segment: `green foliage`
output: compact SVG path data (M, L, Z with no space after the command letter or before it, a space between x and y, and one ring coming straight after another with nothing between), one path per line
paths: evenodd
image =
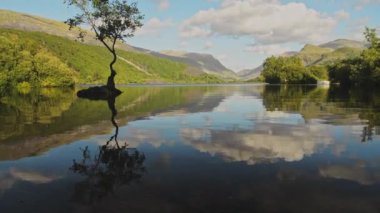
M289 84L312 83L313 84L317 82L318 78L311 73L303 64L300 58L296 57L275 57L273 56L265 60L263 73L262 74L265 79L265 82L278 84L282 83Z
M366 28L365 35L366 39L371 44L370 48L363 51L358 57L342 60L335 63L329 66L329 76L331 81L345 85L374 85L380 83L380 52L379 39L376 35L375 30L373 29Z
M6 73L7 72L4 72L0 70L0 97L7 92L11 85L10 84L10 80Z
M340 61L330 66L329 67L329 75L332 82L339 83L345 85L367 85L372 84L372 85L376 84L380 82L380 51L373 49L370 49L363 51L360 57Z
M192 77L192 82L195 83L222 83L225 81L216 76L211 74L203 74L198 76Z
M314 65L316 66L311 66L306 68L310 71L308 72L313 76L314 76L319 80L328 80L328 72L327 67L318 65Z
M66 21L70 28L85 24L89 25L95 33L98 40L104 42L108 39L114 41L118 39L122 40L127 37L132 37L136 29L142 26L143 15L141 15L136 3L130 3L129 5L127 1L114 0L112 1L104 0L64 0L69 5L75 6L80 12L80 13ZM105 44L108 48L110 47Z
M367 27L365 29L364 35L367 41L370 45L370 48L380 48L380 40L377 36L376 31L376 29L372 29Z
M68 87L73 86L77 78L77 73L71 68L64 63L57 57L53 53L49 51L37 41L30 39L21 37L17 34L7 31L0 31L0 92L5 92L10 90L10 87L25 88L33 86L34 87ZM27 82L29 86L25 86Z
M67 39L42 33L33 33L19 32L19 33L43 43L49 50L58 56L63 61L79 73L78 84L99 84L104 83L109 75L109 71L107 70L109 67L108 61L112 60L112 56L108 52L108 50L99 46L86 45L79 42L75 42ZM124 61L119 60L115 65L115 69L119 71L119 74L116 79L116 82L121 84L134 83L143 83L147 79L147 75Z
M25 82L20 82L22 83L18 83L16 87L18 92L22 94L28 94L30 93L32 88L30 84L31 83Z
M257 77L246 81L244 82L248 83L261 83L265 82L265 79L263 75L261 75Z

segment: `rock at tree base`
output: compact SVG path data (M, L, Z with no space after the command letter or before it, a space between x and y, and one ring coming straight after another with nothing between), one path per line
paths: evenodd
M78 91L77 96L80 98L88 99L93 100L107 100L111 98L119 96L122 92L119 90L115 88L116 89L110 89L106 86L101 86L99 87L90 87L90 88Z

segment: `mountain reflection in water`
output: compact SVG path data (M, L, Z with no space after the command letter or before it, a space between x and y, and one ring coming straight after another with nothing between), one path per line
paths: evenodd
M0 125L0 212L159 212L380 212L380 159L377 154L380 149L380 91L345 90L333 87L329 89L310 86L227 85L206 87L131 87L123 89L123 94L113 102L77 99L74 91L46 90L30 94L1 98L0 119L5 120Z

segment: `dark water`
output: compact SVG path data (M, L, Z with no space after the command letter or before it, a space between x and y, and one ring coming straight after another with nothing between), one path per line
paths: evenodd
M16 94L0 99L0 212L189 212L380 212L380 93L376 89L364 91L320 88L309 86L246 86L194 87L132 87L123 89L123 94L117 98L114 106L118 112L115 120L119 128L115 139L116 128L111 121L113 104L106 101L90 101L76 98L75 91L43 90L25 95Z

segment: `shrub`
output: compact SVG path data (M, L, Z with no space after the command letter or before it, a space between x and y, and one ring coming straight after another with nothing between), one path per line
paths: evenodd
M22 83L18 83L16 87L17 91L22 94L29 94L31 90L31 86L30 83L26 82L20 82Z
M309 73L319 80L328 80L329 76L328 77L328 72L327 67L323 66L322 66L314 65L316 66L312 66L308 67L308 71L311 72Z

